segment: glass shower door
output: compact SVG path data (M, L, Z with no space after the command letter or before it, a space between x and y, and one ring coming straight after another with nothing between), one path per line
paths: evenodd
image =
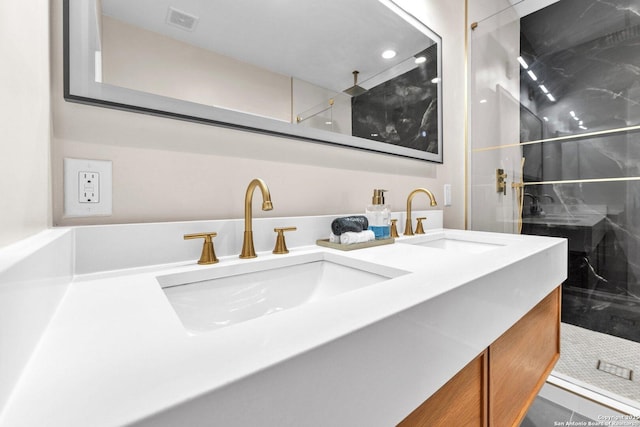
M525 16L512 6L481 20L470 34L469 65L470 79L468 160L470 177L468 207L469 229L566 237L569 241L569 278L563 285L562 350L554 375L632 406L640 407L640 0L609 2L594 0L562 0ZM496 186L496 168L507 174L507 191L498 192Z

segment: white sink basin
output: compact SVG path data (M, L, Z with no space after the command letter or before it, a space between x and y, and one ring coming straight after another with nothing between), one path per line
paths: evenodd
M418 237L405 241L401 241L400 243L410 244L415 245L445 250L461 251L468 253L482 253L496 249L505 246L502 244L474 241L443 237L434 238L430 236Z
M253 261L237 265L205 267L197 271L156 277L167 297L186 329L193 333L202 333L268 315L351 291L406 274L402 270L381 269L378 265L356 261L331 254L317 253L310 256L290 257L265 262Z

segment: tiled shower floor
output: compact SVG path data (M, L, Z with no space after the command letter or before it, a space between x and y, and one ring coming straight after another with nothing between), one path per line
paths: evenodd
M587 387L598 391L605 390L604 394L615 394L623 399L619 399L635 407L640 407L640 343L631 341L568 324L561 323L561 356L555 367L556 372L575 379L583 383ZM598 370L598 361L602 361L632 370L631 380L624 379L610 373Z

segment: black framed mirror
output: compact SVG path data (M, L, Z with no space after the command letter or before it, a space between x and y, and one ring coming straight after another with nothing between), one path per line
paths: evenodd
M70 101L280 135L442 163L442 41L438 35L390 0L328 0L321 2L258 2L174 0L65 0L65 99Z

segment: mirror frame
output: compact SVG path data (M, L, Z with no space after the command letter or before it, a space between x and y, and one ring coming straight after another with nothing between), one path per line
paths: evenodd
M442 39L416 18L401 8L391 0L380 0L401 17L437 43L437 70L439 81L437 85L438 107L438 153L433 153L320 129L300 126L296 124L227 109L190 102L97 82L95 78L96 62L95 52L100 51L100 41L97 20L97 1L75 0L63 0L63 10L64 98L66 101L218 126L308 141L335 145L439 163L443 163L442 94Z

